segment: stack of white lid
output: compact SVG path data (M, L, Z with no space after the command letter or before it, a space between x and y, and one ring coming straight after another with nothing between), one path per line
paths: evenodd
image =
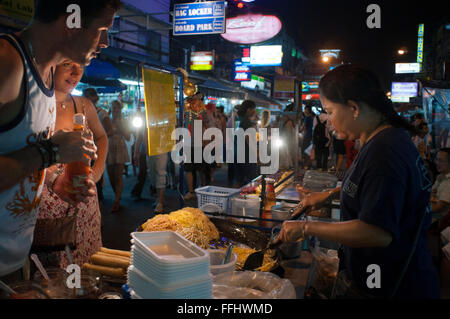
M156 299L207 299L212 298L212 277L210 273L210 258L208 252L202 249L175 232L165 231L163 232L142 232L132 233L131 264L128 270L128 284L131 289L131 298Z

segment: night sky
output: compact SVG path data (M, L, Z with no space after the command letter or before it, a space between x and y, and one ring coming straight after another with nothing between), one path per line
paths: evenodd
M409 56L400 61L395 52L401 47L406 47L413 51L417 50L417 29L419 23L425 23L425 33L427 29L427 23L433 23L442 19L447 11L444 1L429 0L420 2L399 0L381 1L374 0L370 1L354 0L341 1L321 0L256 0L254 3L278 15L281 19L289 34L298 40L306 55L310 55L320 49L341 49L343 62L359 63L371 69L378 74L384 87L388 89L396 62L416 62L416 53L412 52ZM369 29L365 23L370 13L366 13L366 8L370 3L378 4L381 8L381 29Z

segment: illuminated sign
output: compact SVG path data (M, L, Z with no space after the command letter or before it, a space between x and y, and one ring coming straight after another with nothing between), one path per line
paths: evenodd
M177 36L186 35L195 35L225 33L225 15L226 1L212 1L210 2L198 2L192 3L174 4L173 35Z
M241 81L239 82L247 81L251 81L251 71L248 63L245 63L237 61L234 66L233 79L235 81Z
M266 46L251 46L250 51L250 66L281 66L283 54L281 45L268 45Z
M330 50L326 49L328 50L319 50L321 55L321 57L331 57L337 59L339 57L340 51L339 49Z
M420 73L421 71L421 64L419 63L396 63L395 66L395 72L396 74L413 73Z
M251 48L247 47L243 49L243 53L242 62L246 63L250 63L250 49Z
M198 51L196 52L192 52L191 54L190 69L194 71L209 71L213 70L214 66L214 51Z
M409 98L411 97L415 97L417 96L418 88L418 83L416 82L392 82L391 95L391 100L394 102L409 102Z
M319 100L320 98L320 94L302 94L302 100Z
M317 91L319 87L319 82L315 82L317 81L313 82L302 82L302 92Z
M276 36L281 31L282 25L281 21L277 17L272 15L252 14L248 14L226 19L226 33L220 35L224 38L231 42L242 44L254 44L266 41Z
M251 75L251 81L246 82L242 82L241 85L243 87L254 90L263 90L264 88L265 83L264 78L256 75Z
M26 27L31 21L33 17L34 13L35 5L34 0L10 0L8 1L0 1L0 25L5 26L11 27L17 29L22 29Z
M424 24L419 24L418 34L418 38L417 57L417 61L418 63L422 63L423 61L423 44L424 28Z

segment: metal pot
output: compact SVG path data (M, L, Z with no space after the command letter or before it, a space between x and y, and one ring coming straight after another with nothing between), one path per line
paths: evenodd
M276 205L271 208L272 219L281 220L281 221L288 220L290 219L294 211L294 209L281 206L282 205Z

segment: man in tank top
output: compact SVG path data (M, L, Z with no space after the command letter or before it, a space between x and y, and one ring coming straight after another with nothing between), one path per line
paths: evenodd
M36 2L34 18L30 26L22 32L6 35L0 35L0 142L0 181L0 280L11 281L20 279L19 271L24 265L32 243L40 196L44 182L61 198L72 204L85 201L87 196L95 196L95 184L90 178L75 198L70 199L62 186L63 177L56 172L46 177L46 168L58 163L68 163L78 161L89 162L84 153L92 160L96 159L96 148L90 137L77 132L54 132L56 106L54 94L53 72L57 64L69 59L86 66L104 48L108 46L107 33L120 6L120 0L87 1L83 0L62 0L58 1L40 0ZM73 18L68 7L76 3L80 9L80 27L75 26L68 22Z

